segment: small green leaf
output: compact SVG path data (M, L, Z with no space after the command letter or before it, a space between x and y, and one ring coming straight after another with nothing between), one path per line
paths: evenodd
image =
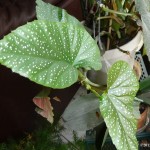
M103 98L100 105L100 110L104 119L109 130L109 133L111 137L113 142L118 150L137 150L138 146L136 138L136 130L137 122L133 114L133 100L135 96L139 86L138 81L135 75L130 67L126 62L122 61L118 61L112 66L108 73L108 82L107 80L108 88L108 92L104 94L103 93Z
M103 140L101 147L101 149L102 149L105 143L109 133L108 130L109 129L106 129Z
M150 105L150 91L146 91L142 93L137 96L138 98L142 99L144 103L146 103Z
M84 28L80 28L79 26L75 26L71 24L66 23L43 21L45 20L37 20L21 27L17 29L0 41L0 63L10 68L15 72L21 75L26 77L35 82L48 87L57 88L64 88L70 86L78 80L78 72L77 68L83 67L84 68L92 68L96 70L101 68L100 58L100 54L99 49L96 43L92 38L85 30Z
M66 22L71 23L75 25L80 25L81 27L81 23L74 17L70 15L66 12L66 10L60 8L52 5L50 3L46 3L41 0L36 0L37 5L36 7L36 11L38 20L45 20L57 22Z
M139 89L141 93L146 92L144 91L149 91L150 89L150 77L148 77L146 78L139 83L140 84L140 88Z

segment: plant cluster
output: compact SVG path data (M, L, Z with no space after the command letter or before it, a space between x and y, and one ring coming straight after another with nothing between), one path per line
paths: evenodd
M62 137L61 132L64 130L62 126L58 125L54 125L44 124L43 126L33 132L29 134L26 133L24 138L16 140L12 139L9 139L7 142L3 143L0 144L0 150L84 150L85 144L85 142L77 137L77 135L74 131L73 134L73 141L69 141L69 139L68 138L68 143L64 143L62 140Z
M34 21L20 27L13 31L8 35L3 38L0 42L0 63L10 68L15 72L37 83L49 88L62 89L70 86L76 82L79 82L88 90L92 93L79 97L78 96L78 101L74 101L63 116L63 119L66 125L74 126L78 126L80 130L92 128L99 123L101 118L103 118L105 122L113 142L117 149L126 150L138 150L138 143L136 138L137 120L133 112L133 102L139 87L139 83L137 78L131 67L127 62L120 60L116 62L112 65L107 73L107 87L104 88L100 85L93 84L85 75L85 70L100 70L102 66L101 62L102 58L100 51L102 47L101 43L99 21L98 24L98 46L96 40L91 37L82 24L75 18L71 16L64 10L43 2L40 0L36 0L37 5L36 9L37 15L37 20ZM105 7L106 3L109 4L110 1L104 1L104 4L99 3L100 15L97 19L97 14L95 14L97 20L109 18L111 19L107 22L113 24L110 28L116 31L118 37L120 38L121 36L122 20L126 20L128 16L135 18L135 14L130 13L132 5L124 12L124 6L130 5L129 0L120 2L116 0L112 8ZM53 122L53 115L52 111L53 109L50 103L47 92L46 95L38 96L34 99L34 103L40 108L36 111L47 119L48 121ZM147 8L148 1L144 0L136 0L137 10L140 12L143 22L141 22L145 36L146 48L149 54L149 46L148 37L149 25L144 23L150 20L149 13L149 8ZM96 37L95 30L94 31L94 38ZM101 18L103 13L105 18Z
M135 6L135 1L131 0L125 0L127 1L121 0L106 0L98 1L92 0L94 1L88 0L82 0L83 4L83 11L85 15L86 13L85 20L85 25L92 29L93 31L93 37L96 38L101 49L110 50L108 49L116 48L116 46L121 46L134 37L140 28L138 25L138 21L136 20L139 20ZM102 45L104 46L102 48L101 44Z

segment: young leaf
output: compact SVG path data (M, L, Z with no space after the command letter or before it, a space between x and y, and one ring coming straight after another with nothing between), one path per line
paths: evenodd
M54 117L53 111L53 107L51 106L50 99L49 97L35 97L34 99L33 97L33 102L40 108L36 108L36 112L42 116L46 118L47 118L47 120L51 123L53 123L53 115Z
M60 8L52 5L50 3L46 3L41 0L36 0L37 5L36 7L36 11L38 20L45 20L57 22L66 22L71 23L75 25L80 25L81 27L81 23L74 17L70 15L66 12L66 10Z
M96 96L92 94L88 94L83 96L78 97L78 99L77 100L73 100L68 106L62 116L62 117L64 121L63 125L70 128L71 129L77 131L85 131L91 129L95 127L103 122L103 119L100 114L98 106L99 106L99 101L97 97L94 97Z
M109 129L106 129L103 140L101 147L101 149L102 149L105 143L109 133L108 130Z
M84 29L74 25L66 23L49 22L49 21L38 20L33 22L32 22L20 27L8 35L0 41L0 63L10 68L15 72L21 75L26 77L35 82L48 87L57 88L64 88L70 86L78 80L78 72L77 68L82 67L88 69L92 68L96 70L101 68L100 58L100 54L99 49L96 43L88 33Z
M133 100L139 87L137 78L130 67L126 62L122 61L118 61L112 66L108 73L108 79L107 83L108 87L108 92L104 94L100 105L100 110L104 119L109 130L109 133L111 137L113 142L118 150L137 150L138 146L136 138L136 120L133 114Z

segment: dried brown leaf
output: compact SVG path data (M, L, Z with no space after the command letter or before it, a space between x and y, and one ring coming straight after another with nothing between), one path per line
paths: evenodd
M41 109L36 109L36 112L42 116L46 118L47 118L47 120L51 123L53 123L53 119L54 121L53 116L54 116L53 112L53 108L50 102L50 98L48 97L35 97L34 99L33 97L33 102L34 102L36 106L39 106L37 107Z

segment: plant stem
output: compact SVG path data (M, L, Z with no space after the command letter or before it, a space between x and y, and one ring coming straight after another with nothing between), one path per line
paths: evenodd
M101 24L101 20L98 20L98 44L100 48L102 54L105 52L103 47L102 42L100 36L100 31L101 33L100 28ZM99 12L99 16L100 18L100 14ZM99 10L100 12L100 7Z
M143 100L136 97L135 96L134 100L139 102L143 102Z
M111 36L112 24L112 19L110 19L109 22L109 28L108 32ZM106 49L109 50L110 46L110 38L108 36L107 40L107 44Z
M102 96L97 92L93 89L91 87L90 91L94 94L95 94L95 96L99 98L100 100Z
M125 24L115 16L111 15L112 16L102 16L97 18L97 20L106 19L113 19L118 23L121 25Z
M130 13L135 4L135 1L133 1L129 9L128 13Z
M95 21L93 21L93 35L94 39L96 35L95 28Z
M99 98L100 100L101 98L101 96L96 90L92 89L91 85L92 84L90 83L95 84L93 83L89 80L88 79L87 77L83 75L80 71L78 71L79 75L79 79L81 82L81 84L85 86L87 90L90 90L94 95L95 93L95 96ZM104 92L103 90L102 92Z
M101 86L92 82L86 77L84 81L89 84L95 87L99 87Z
M129 13L125 13L113 10L112 10L108 8L103 4L100 4L100 6L104 11L115 14L126 16L136 16L133 14Z

